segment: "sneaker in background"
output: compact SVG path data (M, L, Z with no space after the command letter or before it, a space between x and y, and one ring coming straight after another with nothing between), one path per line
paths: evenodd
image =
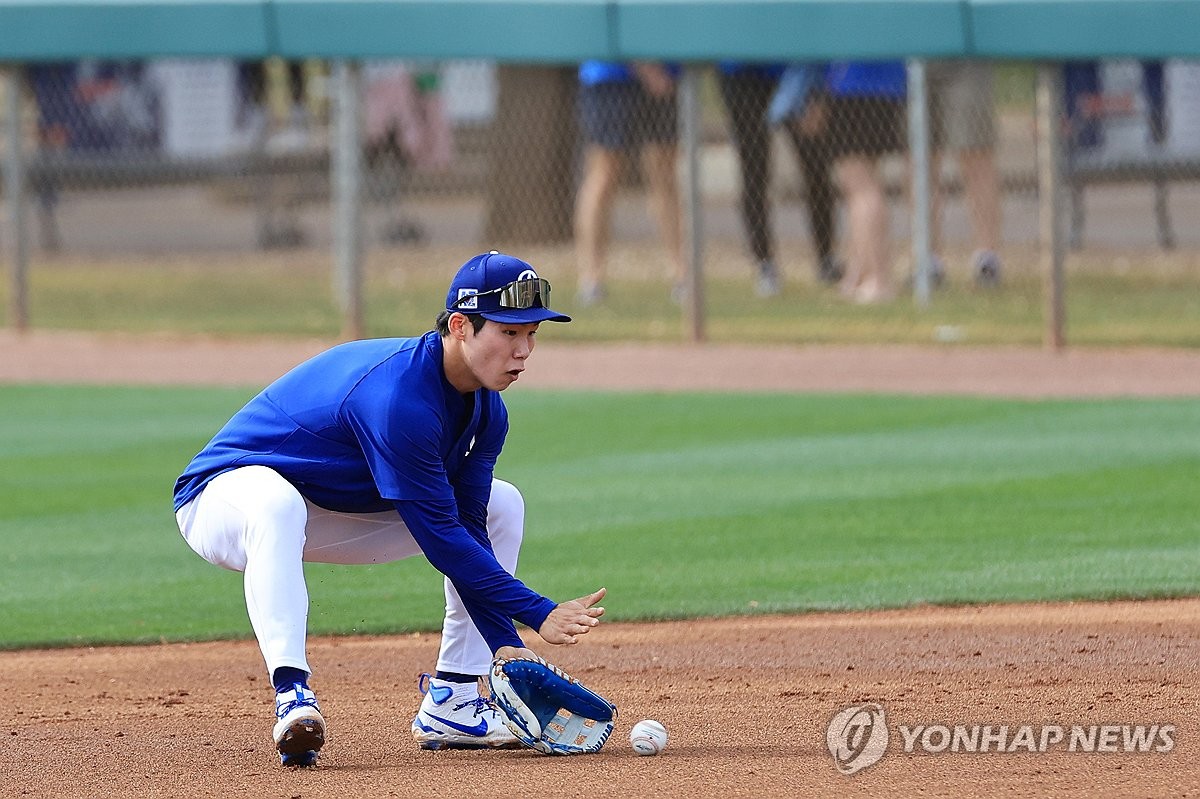
M781 283L776 266L771 261L761 261L758 267L759 272L756 284L756 292L759 297L766 298L780 295L782 288Z
M997 285L1001 278L1001 263L997 254L990 250L977 250L972 257L972 273L976 284L981 287L989 287Z
M844 277L844 268L841 262L832 254L828 254L819 259L817 270L817 276L820 282L827 284L836 284Z

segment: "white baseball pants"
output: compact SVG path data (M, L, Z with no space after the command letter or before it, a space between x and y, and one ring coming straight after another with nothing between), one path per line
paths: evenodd
M249 617L269 672L285 666L311 671L305 656L309 601L302 561L338 564L369 564L390 562L422 554L420 549L397 511L364 514L342 513L322 509L305 500L292 484L267 466L247 466L224 473L214 478L196 498L176 512L178 525L189 546L209 563L244 573L244 588ZM437 669L464 674L487 674L493 653L476 628L451 582L445 579L446 610ZM511 574L515 572L524 526L524 501L517 489L509 483L494 479L488 508L487 529L498 563Z

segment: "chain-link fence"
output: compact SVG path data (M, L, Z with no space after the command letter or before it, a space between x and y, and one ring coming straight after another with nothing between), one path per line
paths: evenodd
M593 62L579 66L498 65L486 62L365 63L361 69L362 244L369 256L396 259L440 245L462 255L485 247L539 247L567 267L556 271L582 304L603 304L610 280L647 280L678 301L686 294L687 236L680 217L678 68ZM317 60L250 62L172 59L137 62L79 62L26 65L20 109L33 265L61 258L227 258L269 251L322 256L333 246L331 65ZM817 65L716 64L703 72L697 152L706 276L741 283L749 295L823 290L855 303L886 303L905 291L913 271L906 64L841 62ZM1128 61L1067 64L1063 70L1064 198L1070 245L1082 251L1200 252L1200 228L1178 221L1200 219L1200 63ZM1038 215L1034 67L1021 64L958 62L927 65L931 153L933 283L987 288L1037 268Z

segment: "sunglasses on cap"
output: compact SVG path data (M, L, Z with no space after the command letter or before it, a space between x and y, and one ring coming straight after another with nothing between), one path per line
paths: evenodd
M526 309L538 306L545 308L549 307L550 284L546 279L532 278L514 281L504 286L490 290L462 296L451 304L447 310L456 311L459 305L465 301L475 298L499 294L499 308L516 309Z

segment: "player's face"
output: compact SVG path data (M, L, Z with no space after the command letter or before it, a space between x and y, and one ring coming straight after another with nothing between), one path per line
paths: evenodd
M488 320L477 334L468 323L464 343L464 355L467 368L479 386L497 391L502 391L516 381L524 370L527 359L534 349L538 324L511 324L495 322Z

